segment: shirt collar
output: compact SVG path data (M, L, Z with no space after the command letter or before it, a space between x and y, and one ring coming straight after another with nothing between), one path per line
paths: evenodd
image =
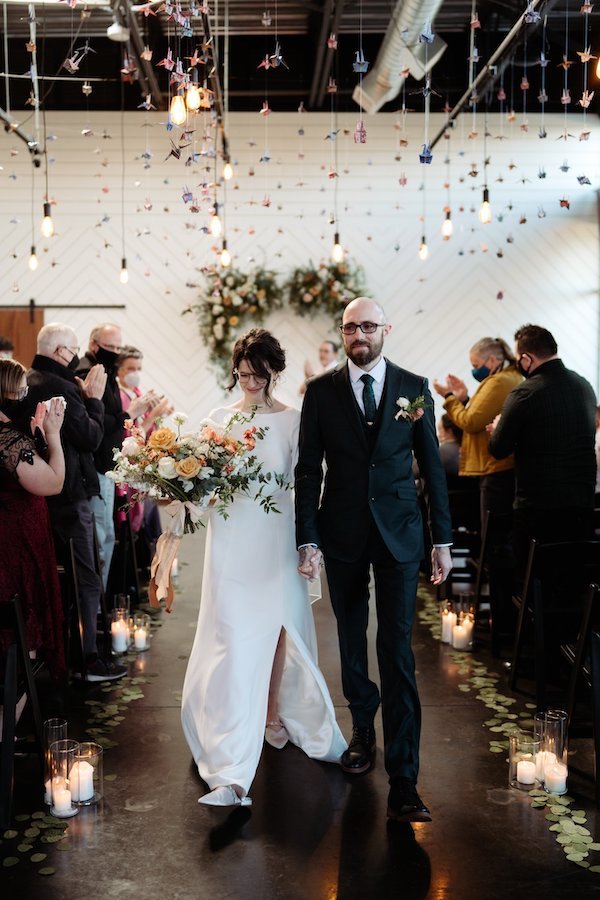
M386 368L386 362L384 357L382 357L375 367L368 372L378 384L380 382L385 378ZM356 383L365 372L365 370L356 365L350 358L348 360L349 375L352 383Z

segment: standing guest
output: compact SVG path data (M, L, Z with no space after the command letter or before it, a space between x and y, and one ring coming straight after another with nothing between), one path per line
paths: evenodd
M459 474L459 465L460 449L463 432L458 426L456 426L448 414L444 412L439 421L437 427L437 432L439 443L439 450L449 486L458 482Z
M12 359L14 350L14 345L9 338L4 336L0 336L0 359Z
M339 347L338 343L331 340L323 340L319 346L318 352L321 369L320 373L314 371L313 367L308 360L305 362L304 369L305 381L300 385L299 392L302 396L305 393L307 381L318 374L322 374L336 367L339 361L338 358Z
M65 556L67 543L72 539L82 614L82 638L86 672L75 673L77 677L86 677L89 682L116 679L126 674L126 668L98 656L96 634L102 584L95 567L93 519L90 500L100 492L92 455L102 440L104 413L102 398L106 383L106 374L102 365L94 365L83 380L74 375L79 363L77 337L72 328L60 323L52 323L42 327L37 338L37 352L27 376L29 388L28 401L30 411L36 410L37 403L60 395L66 402L64 425L61 436L65 457L65 481L62 491L47 502L57 548Z
M504 459L514 453L516 477L514 524L514 542L519 575L523 575L528 557L530 541L534 538L543 543L593 538L593 513L596 470L594 453L596 398L592 387L583 377L567 368L559 357L556 341L548 329L528 323L515 333L515 353L518 367L526 380L509 394L501 413L492 423L489 450L496 459Z
M26 411L28 391L25 368L13 359L1 358L0 363L0 603L18 594L23 606L28 649L42 656L51 674L58 679L66 674L62 625L63 619L62 604L49 516L45 497L59 494L64 484L65 468L60 432L64 419L64 405L60 399L53 399L47 406L39 402L31 421L30 434L24 432L14 424L21 421ZM38 454L32 435L38 430L46 445L47 461ZM0 633L0 652L11 637Z
M115 542L114 514L115 494L115 483L105 474L113 468L113 450L122 446L124 435L124 423L127 418L135 419L146 411L150 401L147 397L134 398L126 413L123 409L116 373L116 364L123 342L121 329L117 325L106 323L95 327L90 334L89 347L79 364L78 375L84 377L97 363L103 366L107 376L105 389L102 398L104 410L102 439L93 456L100 487L99 495L92 498L92 508L98 541L104 587L106 591Z
M374 717L382 700L385 764L390 780L388 816L400 821L430 821L430 814L417 792L421 714L411 642L420 561L423 554L423 527L412 469L413 451L424 483L432 535L432 583L442 584L451 569L450 544L452 540L446 481L439 453L427 380L400 368L381 356L384 340L391 330L381 306L375 300L359 297L345 307L341 329L348 363L308 383L302 411L296 479L296 517L299 571L306 578L316 577L324 557L333 609L337 618L344 692L353 717L352 741L341 759L343 771L354 776L371 768L375 746ZM378 624L377 650L382 692L368 676L367 639L370 565L374 567ZM321 499L323 460L328 469ZM412 410L405 405L417 401Z

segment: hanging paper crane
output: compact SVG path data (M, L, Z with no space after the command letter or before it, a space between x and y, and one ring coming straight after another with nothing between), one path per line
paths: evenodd
M527 24L535 24L539 22L541 18L540 14L533 8L533 3L529 2L527 6L524 16L524 22Z
M427 20L419 36L419 43L432 44L434 39L434 35L431 28L431 24L430 20Z
M353 64L353 71L356 73L365 74L368 70L369 62L364 59L364 54L362 48L355 52L355 60Z
M289 70L289 68L282 56L281 49L279 42L277 40L276 44L275 51L269 58L271 67L277 68L282 65Z

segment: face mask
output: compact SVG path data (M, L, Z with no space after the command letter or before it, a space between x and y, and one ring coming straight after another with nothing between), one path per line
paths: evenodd
M477 368L472 368L472 376L476 381L481 382L490 375L491 370L486 366L484 365Z
M530 370L526 370L523 366L522 363L522 356L516 363L516 367L521 374L526 378L528 378L530 374Z
M72 371L76 371L79 367L80 361L79 355L75 354L67 365L67 368Z
M121 379L125 385L131 388L139 387L140 381L140 373L136 371L133 371L128 373Z
M100 346L95 353L95 357L98 363L102 364L106 370L111 370L114 368L118 355L117 353L106 350Z
M26 408L26 400L6 399L0 404L0 410L6 417L12 421L18 421L25 412Z

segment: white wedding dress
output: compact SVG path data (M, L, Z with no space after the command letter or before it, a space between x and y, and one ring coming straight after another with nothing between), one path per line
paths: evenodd
M277 711L291 741L314 759L337 762L347 745L337 724L329 692L317 664L317 644L307 582L298 575L294 525L293 492L268 485L280 513L267 513L251 497L236 497L226 520L213 511L209 519L198 625L186 673L182 697L182 728L201 776L214 793L200 800L222 806L239 801L230 786L234 786L242 804L251 802L247 796L261 757L266 722L269 687L274 656L282 627L286 634L286 655ZM257 441L255 453L265 469L293 479L300 413L290 408L274 413L256 414L252 423L268 429L263 440ZM232 415L232 408L218 408L209 417L223 425ZM231 434L240 437L243 426L235 424Z

